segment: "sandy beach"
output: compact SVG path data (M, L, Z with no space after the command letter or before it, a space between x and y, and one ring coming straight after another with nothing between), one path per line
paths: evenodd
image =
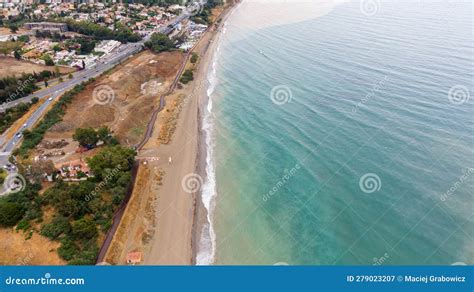
M201 146L199 130L200 126L199 107L206 103L207 75L216 45L215 40L223 21L215 21L196 46L193 51L200 56L194 71L194 80L181 88L179 87L171 94L165 97L166 105L158 115L152 135L146 144L140 150L137 157L140 163L133 193L119 227L105 258L106 262L113 264L124 264L127 252L137 251L143 254L142 265L189 265L194 263L194 251L193 247L196 225L196 206L200 201L198 193L202 184L199 168ZM230 4L225 10L220 9L218 18L224 17L231 8ZM195 65L187 64L187 68Z

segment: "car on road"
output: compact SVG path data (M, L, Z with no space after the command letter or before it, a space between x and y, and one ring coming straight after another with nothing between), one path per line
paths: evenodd
M16 135L16 137L20 138L21 136L22 138L22 133L20 132L19 131Z
M47 101L52 101L53 99L53 97L51 97L47 99L49 100Z

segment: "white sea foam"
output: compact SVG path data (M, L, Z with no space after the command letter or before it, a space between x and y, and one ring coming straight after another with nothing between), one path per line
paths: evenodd
M212 96L218 81L217 76L217 64L219 56L220 47L217 47L209 73L207 77L209 82L209 86L207 90L208 100L206 111L204 113L202 127L205 136L206 150L206 179L202 188L202 201L207 211L207 221L202 228L197 251L196 260L196 265L209 265L214 262L216 250L216 235L213 226L213 212L215 205L215 199L217 195L216 184L215 166L214 161L214 141L213 137L214 127L214 118L212 112L213 103Z

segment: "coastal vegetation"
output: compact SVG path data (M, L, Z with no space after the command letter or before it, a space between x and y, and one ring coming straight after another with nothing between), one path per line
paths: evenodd
M212 15L212 11L211 10L216 7L223 4L223 0L208 0L201 11L199 13L192 17L193 21L200 24L204 24L208 25L212 23L210 16Z
M92 22L88 21L81 21L77 22L70 19L66 21L69 30L75 32L92 37L96 40L115 40L119 41L123 43L130 42L137 42L141 40L141 37L123 24L117 23L115 26L115 31L108 28Z
M111 132L109 128L105 126L103 126L96 130L93 128L77 128L73 135L73 139L78 142L80 146L90 148L95 147L100 140L106 144L114 145L118 144L117 139L113 137Z
M186 84L193 80L194 79L194 75L192 70L191 69L187 69L182 75L180 79L180 82L184 84Z
M0 79L0 104L2 103L9 102L28 95L40 88L35 83L41 82L50 78L55 77L59 77L60 73L58 72L45 70L37 74L36 72L24 74L23 73L21 77L9 76Z
M193 52L191 57L190 60L191 63L194 64L198 61L199 55L195 52Z
M38 102L38 98L34 98L28 103L21 103L13 107L7 109L3 112L0 112L0 134L1 134L7 130L11 125L25 114L29 110L32 105Z
M18 41L10 41L0 42L0 54L7 55L16 50L20 50L23 44L24 44L23 42L16 40Z
M84 181L69 183L62 181L59 177L52 187L48 189L41 195L39 194L41 180L31 176L26 171L27 184L24 190L0 198L0 226L4 227L17 226L17 229L28 230L32 229L33 222L42 224L39 229L40 234L50 239L60 241L61 245L58 251L59 256L71 264L94 264L98 251L98 235L106 232L111 225L114 212L124 199L128 186L131 180L131 174L135 153L133 149L123 147L119 145L103 147L98 153L87 161L94 176L88 178ZM47 222L43 222L43 210L46 208L54 210L54 217Z
M168 51L174 48L174 44L172 40L166 35L161 33L153 33L149 41L145 42L145 47L146 47L152 50L153 52L158 53L166 51Z
M73 97L83 90L87 84L88 84L96 80L92 78L88 81L75 86L74 88L68 91L61 97L57 103L55 103L51 110L49 110L45 116L38 125L31 130L32 131L26 130L24 132L24 138L22 143L20 147L16 149L13 154L16 155L27 156L28 151L32 149L41 142L46 131L50 128L55 124L59 122L64 115L68 104L72 101Z

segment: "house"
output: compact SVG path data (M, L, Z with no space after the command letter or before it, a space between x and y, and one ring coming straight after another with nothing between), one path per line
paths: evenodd
M142 259L142 253L140 252L128 252L126 256L126 260L127 264L131 264L134 265L140 263Z
M86 162L81 159L76 159L78 160L75 160L63 163L55 164L55 168L59 171L60 176L66 180L80 180L85 179L88 177L92 176L90 170L90 169Z

